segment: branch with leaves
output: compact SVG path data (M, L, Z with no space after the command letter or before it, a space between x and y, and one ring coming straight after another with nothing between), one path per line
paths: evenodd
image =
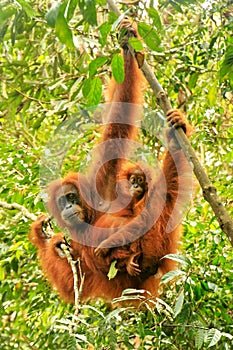
M175 135L183 151L187 158L190 162L194 173L202 189L204 198L210 205L222 230L228 237L233 247L233 221L229 214L223 205L221 200L217 194L217 190L211 183L204 169L200 163L190 143L182 129L183 128L175 129ZM153 91L156 97L158 103L161 108L165 114L172 108L172 106L166 93L162 87L159 83L151 69L145 59L144 60L141 69L145 77ZM108 5L110 10L114 12L121 18L123 16L112 0L107 0ZM132 54L135 56L134 50L128 43L128 47Z

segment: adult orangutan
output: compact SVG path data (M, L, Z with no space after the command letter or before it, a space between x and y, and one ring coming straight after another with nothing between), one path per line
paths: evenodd
M145 193L134 195L121 195L117 192L116 185L120 170L126 163L125 159L129 146L129 141L135 140L137 132L137 122L140 118L142 99L142 86L143 78L136 62L128 50L127 46L123 42L123 51L125 74L123 84L112 82L109 89L110 104L107 109L108 117L108 123L105 127L98 153L98 159L91 168L88 181L80 174L70 174L65 179L54 181L49 187L49 197L48 208L61 227L68 228L71 235L71 246L74 258L81 257L81 267L85 274L84 290L82 295L84 299L98 297L103 297L109 299L120 295L123 290L130 287L137 288L136 280L126 273L112 281L108 281L107 274L112 257L108 259L95 258L94 249L100 242L108 237L110 230L97 229L93 230L93 226L96 220L106 215L105 210L123 219L133 215L135 202L139 202ZM64 238L61 234L55 235L51 240L46 239L43 229L44 217L33 223L30 238L39 250L39 256L44 270L52 284L56 286L61 296L68 301L72 301L74 296L72 273L70 266L60 253L59 247ZM127 20L120 26L127 28L127 36L138 36L136 29L132 28ZM124 259L129 254L126 249L118 249L118 257ZM92 187L96 182L96 188Z

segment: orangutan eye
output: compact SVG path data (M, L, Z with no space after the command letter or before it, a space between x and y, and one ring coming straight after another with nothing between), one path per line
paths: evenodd
M136 181L136 179L134 175L133 174L130 178L130 180L129 180L131 184L134 184Z
M140 185L144 183L144 178L142 177L138 177L138 184L140 184Z
M78 202L77 197L74 193L69 193L68 195L67 193L66 199L67 197L67 201L73 203L77 203Z

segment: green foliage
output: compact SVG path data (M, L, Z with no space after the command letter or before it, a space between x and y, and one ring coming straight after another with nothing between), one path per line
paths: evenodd
M98 105L101 99L102 93L102 82L100 78L98 77L96 77L92 78L86 79L83 85L83 90L82 88L83 95L87 100L88 101L87 106L94 106Z
M30 212L39 215L46 210L43 203L43 168L47 173L47 182L52 179L58 163L62 160L61 175L71 170L85 170L90 160L90 153L99 138L101 130L93 120L99 116L89 107L97 105L102 101L102 85L109 81L110 71L119 83L124 78L123 63L119 54L120 46L116 37L117 16L107 10L104 1L88 1L70 0L55 3L52 8L49 1L35 0L28 2L23 0L13 1L2 0L0 8L0 92L1 201L21 204ZM136 310L131 307L110 309L99 301L82 306L74 320L74 308L64 304L48 285L39 266L35 249L28 240L30 221L23 212L1 208L0 215L1 241L0 290L2 306L0 310L1 340L1 349L76 349L77 342L82 349L209 349L231 350L233 342L233 312L232 299L233 289L232 248L226 236L222 233L208 204L204 200L198 188L184 221L183 255L171 255L167 257L179 263L179 268L163 277L163 294L156 300L146 301L140 293L141 307ZM205 9L202 1L174 1L160 0L158 9L143 3L133 9L133 18L139 23L139 31L147 47L145 54L160 83L167 91L173 105L182 108L195 129L191 142L205 167L225 206L232 212L233 192L232 164L233 110L232 32L233 28L232 5L225 1L205 2ZM141 136L143 158L149 154L149 161L154 165L154 157L160 154L161 146L154 136L154 129L159 127L155 118L159 113L147 113L146 127ZM156 100L148 87L145 91L145 105L154 111L157 107ZM128 289L122 299L134 298L134 291ZM122 11L129 15L132 9L122 4ZM139 43L133 39L132 44L137 51ZM54 158L46 157L54 149Z
M160 51L159 47L161 42L161 40L157 33L155 29L154 29L150 26L144 23L139 23L138 28L139 33L143 39L144 41L150 49L156 51Z
M113 58L111 64L113 76L117 83L122 83L124 80L124 61L122 55L116 54Z
M56 34L60 41L68 47L70 48L74 48L72 32L69 27L65 18L63 14L59 11L58 15L57 15L55 27L56 29Z

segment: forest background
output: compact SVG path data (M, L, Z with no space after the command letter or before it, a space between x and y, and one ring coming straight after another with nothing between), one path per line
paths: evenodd
M0 88L1 202L0 218L1 222L1 265L0 270L1 288L1 349L165 349L233 349L233 252L229 240L221 230L209 205L204 199L198 185L185 217L183 247L180 270L175 272L176 278L175 283L171 283L172 275L164 279L162 296L153 308L134 310L130 308L111 310L101 302L89 303L82 306L78 315L74 320L74 307L64 304L49 286L41 271L36 255L36 251L28 239L31 221L23 211L4 209L4 203L18 203L37 216L46 211L43 198L44 173L59 171L64 174L71 170L83 170L88 162L90 153L100 136L101 129L96 126L88 108L104 102L103 93L112 71L119 80L121 75L121 65L116 64L120 49L116 34L117 15L109 10L105 0L70 0L55 3L40 0L28 1L23 0L11 1L2 0L0 6ZM189 0L129 1L123 0L116 4L122 13L126 12L140 24L146 58L157 78L168 94L173 106L182 109L194 128L191 143L228 211L232 214L233 192L232 159L233 125L232 121L233 103L233 1L193 1ZM151 158L160 156L164 146L153 135L156 124L154 118L147 117L147 124L140 137L144 151ZM67 140L61 130L68 121L71 132L67 133L69 145L61 170L53 168L55 160L45 156L57 140L56 135L63 135L61 149ZM148 86L145 91L145 108L160 115L154 94Z

